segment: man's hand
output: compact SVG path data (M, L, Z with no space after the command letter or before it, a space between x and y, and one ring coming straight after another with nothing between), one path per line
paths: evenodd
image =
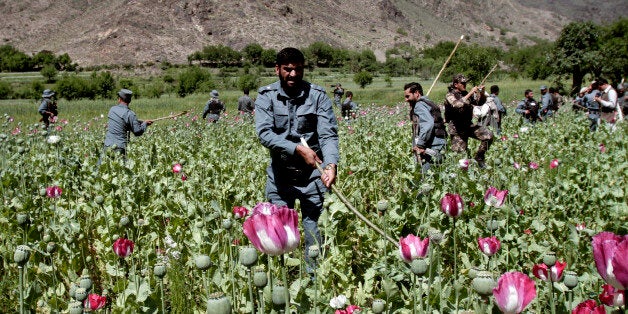
M425 153L425 148L421 148L417 146L413 146L413 151L420 155Z
M315 152L310 148L302 145L297 145L296 152L299 156L301 156L306 163L307 164L313 167L315 167L322 162Z
M151 120L146 120L145 122L148 126L152 125L153 121Z
M336 165L332 164L328 164L324 169L324 172L321 177L321 179L324 185L328 188L330 188L333 183L335 183L337 171L336 169Z

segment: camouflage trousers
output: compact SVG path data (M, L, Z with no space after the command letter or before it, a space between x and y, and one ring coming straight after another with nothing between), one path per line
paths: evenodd
M474 158L479 161L484 161L486 153L493 141L493 133L486 127L478 125L472 125L465 127L456 126L450 122L448 126L448 130L451 138L451 149L455 152L466 152L468 145L468 139L473 138L482 141L476 153Z

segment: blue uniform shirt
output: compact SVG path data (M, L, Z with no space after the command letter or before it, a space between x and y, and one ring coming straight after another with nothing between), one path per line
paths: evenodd
M139 136L143 134L147 127L147 123L138 121L135 113L126 106L121 104L112 107L111 108L108 114L108 125L104 144L106 148L112 146L115 144L118 148L125 149L128 142L127 132L132 132L135 136Z
M261 144L270 150L272 168L278 168L293 167L311 171L311 176L319 176L318 171L311 167L306 165L300 156L294 154L302 136L323 162L323 166L330 164L338 164L339 158L337 121L332 108L332 103L322 87L303 81L297 96L288 96L278 81L258 89L258 96L255 102L255 127Z

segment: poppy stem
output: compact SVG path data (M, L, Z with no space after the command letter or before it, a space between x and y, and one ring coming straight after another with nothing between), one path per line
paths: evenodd
M285 258L285 254L281 254L282 270L282 277L285 287L284 291L285 299L285 313L290 313L290 303L289 286L287 279L287 270Z
M459 297L459 290L457 286L457 279L458 275L457 270L457 252L456 231L455 233L456 227L455 223L457 218L453 217L452 216L453 222L453 232L452 232L454 248L453 262L454 268L453 275L454 273L453 281L453 285L455 292L455 313L458 313Z

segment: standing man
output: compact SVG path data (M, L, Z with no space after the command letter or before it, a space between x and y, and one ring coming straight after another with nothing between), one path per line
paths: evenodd
M617 101L618 97L617 93L605 78L599 78L595 80L598 84L598 89L601 93L601 95L595 97L594 100L600 104L600 118L608 123L612 131L614 131L616 121L622 119L621 113L617 107Z
M341 109L341 114L347 122L350 119L355 119L355 112L357 109L357 105L356 103L352 101L353 93L354 92L348 91L346 93L346 97L342 104Z
M254 104L253 100L249 97L249 89L244 87L243 91L243 95L238 99L238 110L241 114L245 114L248 116L253 114L254 108Z
M422 171L426 172L432 163L439 164L442 160L446 142L446 127L439 107L423 95L423 88L419 83L413 82L404 85L404 93L405 99L410 105L410 118L412 122L412 149L414 153L422 162Z
M141 121L137 119L136 115L129 107L132 96L132 91L125 89L121 89L118 93L118 104L114 106L109 110L108 117L108 122L106 135L104 143L105 149L113 146L115 151L126 157L126 148L129 141L129 132L132 132L136 136L140 136L146 131L147 127L152 124L152 120Z
M342 88L340 83L337 83L333 92L334 96L334 104L337 108L338 107L341 105L342 96L344 95L344 89Z
M554 109L551 95L552 94L548 93L548 89L547 86L543 85L541 87L540 85L541 99L541 107L539 113L540 117L541 115L542 120L546 120L547 117L551 117L553 115Z
M499 89L498 85L492 85L490 88L490 93L492 93L488 96L492 98L496 108L496 113L494 116L496 120L496 124L495 128L497 135L501 134L501 129L502 121L503 117L507 115L507 111L500 98L498 97L499 93Z
M212 90L210 94L210 98L205 105L204 110L202 117L204 119L207 117L208 122L216 123L219 119L221 113L225 110L224 103L218 99L219 95L217 90Z
M600 116L600 104L594 99L602 94L598 90L598 83L594 80L587 88L586 93L584 97L584 105L587 111L587 117L589 121L589 128L590 132L596 132L599 124Z
M524 121L530 123L534 124L540 119L538 102L533 98L534 95L532 90L528 89L524 91L524 99L519 102L514 112L521 114L524 119Z
M271 160L267 170L266 196L271 203L294 208L296 198L300 200L306 249L315 244L322 245L322 240L317 223L323 209L324 194L336 180L337 168L339 157L338 128L331 101L323 88L303 80L305 57L299 49L289 47L279 51L276 57L275 71L279 81L259 89L255 105L255 126L261 144L269 149ZM313 274L312 262L306 254L306 270ZM315 166L320 163L324 169L324 174L320 174ZM309 147L301 145L301 139L305 140Z
M485 161L485 155L493 140L493 134L488 128L481 126L472 124L473 111L473 107L483 105L486 100L486 96L483 91L484 86L474 86L469 93L466 89L467 79L463 74L458 74L453 77L452 84L448 87L449 91L446 95L445 106L445 119L448 124L448 129L451 139L451 144L453 152L466 152L467 150L469 137L482 141L474 157L477 162L479 167L483 168L486 166Z
M52 119L53 122L58 114L57 104L53 97L55 94L55 92L49 89L43 91L41 103L37 111L42 115L41 121L44 123L47 130Z

